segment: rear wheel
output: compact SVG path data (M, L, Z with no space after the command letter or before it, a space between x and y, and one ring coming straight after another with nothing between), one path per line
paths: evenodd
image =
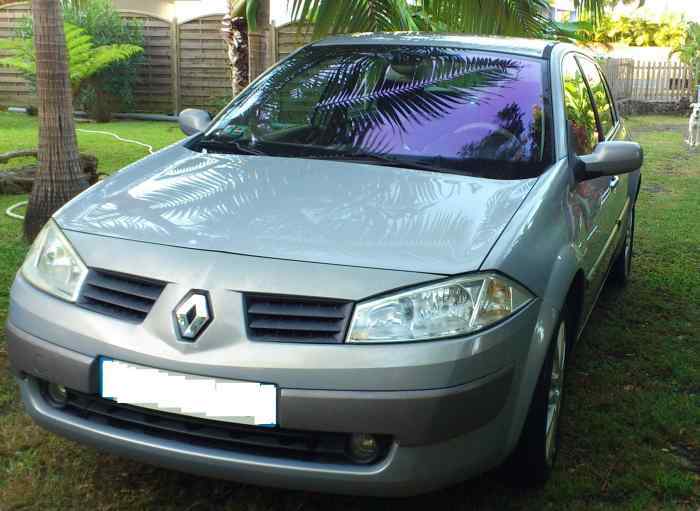
M630 279L632 267L632 262L634 242L635 210L632 206L628 219L626 228L624 245L622 250L614 262L610 274L611 279L621 285L625 285Z
M563 311L543 365L518 445L506 464L509 477L512 482L520 486L539 486L548 480L558 451L559 435L559 421L562 405L564 376L568 346L567 337L568 329L566 312Z

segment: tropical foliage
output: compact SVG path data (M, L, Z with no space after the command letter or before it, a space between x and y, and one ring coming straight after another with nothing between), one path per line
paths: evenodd
M116 61L83 83L75 100L76 106L88 111L93 118L106 122L114 111L130 111L134 102L134 89L138 68L143 61L142 53L129 58ZM143 23L139 21L122 17L110 0L62 0L63 20L81 28L91 37L94 45L101 46L125 44L144 47ZM29 39L33 37L32 18L25 18L17 31L17 38Z
M495 0L487 2L480 0L419 0L412 2L404 0L291 0L292 16L295 20L313 22L315 38L332 33L429 29L435 31L454 31L477 34L528 36L545 36L557 34L560 27L548 18L549 4L546 0ZM603 0L574 0L585 16L595 21L602 15Z
M680 16L666 16L657 23L640 17L627 17L623 16L615 19L609 16L604 16L597 28L588 35L587 39L593 42L606 44L619 43L631 46L647 46L678 47L684 39L686 34L687 24Z
M143 25L141 21L122 17L116 9L111 0L63 0L64 20L82 28L93 38L95 46L128 44L143 47L145 43ZM140 54L128 59L116 62L94 77L82 87L77 99L79 106L91 113L92 118L101 118L106 121L112 111L131 111L134 104L134 89L139 67L145 58Z
M443 32L454 31L477 34L535 36L550 36L560 33L561 26L550 20L547 14L550 8L547 0L324 0L289 0L293 20L312 23L314 27L314 37L318 38L329 34L374 31L424 30ZM231 16L245 16L253 30L253 19L260 5L270 0L229 0ZM601 17L607 0L574 0L574 4L584 18L595 23Z
M686 36L684 40L674 48L674 54L678 54L681 61L692 68L696 81L700 80L700 24L692 22L688 24Z
M78 92L83 82L104 70L117 62L126 60L143 52L143 48L135 45L122 44L95 46L92 37L83 29L66 22L64 25L66 44L68 55L70 84L74 94ZM0 48L11 51L11 56L0 59L0 65L14 68L31 77L35 77L37 72L37 66L33 39L16 39L0 40Z

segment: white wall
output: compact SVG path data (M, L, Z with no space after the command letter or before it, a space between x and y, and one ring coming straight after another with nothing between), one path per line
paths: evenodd
M188 19L203 15L215 13L226 13L228 4L227 0L174 0L174 14L178 20ZM287 0L270 0L271 21L276 25L280 25L288 22L290 18ZM132 0L136 2L142 0Z
M646 0L644 7L638 9L636 2L629 5L618 4L613 11L613 15L638 16L654 21L658 21L663 16L669 14L683 15L689 20L700 22L700 0Z

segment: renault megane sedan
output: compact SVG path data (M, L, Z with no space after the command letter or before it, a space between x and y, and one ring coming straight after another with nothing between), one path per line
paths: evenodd
M255 484L351 494L408 495L443 487L505 463L522 483L539 484L547 479L555 459L567 359L608 276L624 284L630 273L642 151L629 137L598 64L578 47L547 41L420 34L365 34L325 39L298 50L255 81L212 120L201 110L184 110L179 121L188 138L135 163L87 190L57 212L35 241L12 287L7 331L9 356L27 411L38 424L55 433L124 456L178 470Z

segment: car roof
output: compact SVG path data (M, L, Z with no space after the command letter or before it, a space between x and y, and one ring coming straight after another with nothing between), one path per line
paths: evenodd
M314 46L325 46L380 45L445 46L497 52L534 57L543 57L549 48L553 47L558 42L550 40L495 36L476 36L460 34L416 32L380 32L376 33L363 33L333 36L325 38L312 44Z

